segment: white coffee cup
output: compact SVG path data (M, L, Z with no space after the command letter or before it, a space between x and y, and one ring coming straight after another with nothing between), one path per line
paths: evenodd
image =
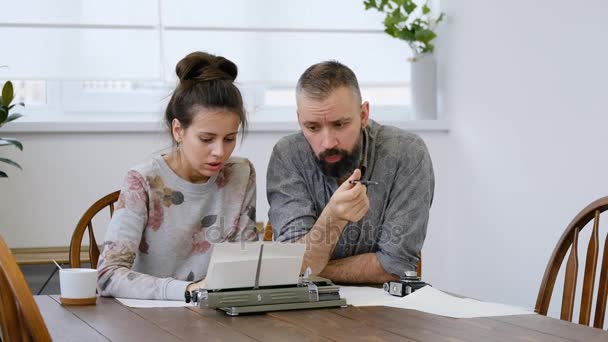
M97 277L97 269L81 268L64 268L59 271L61 298L70 299L81 299L94 298L96 297Z

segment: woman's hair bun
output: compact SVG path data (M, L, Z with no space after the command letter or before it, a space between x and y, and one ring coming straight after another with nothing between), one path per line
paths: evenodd
M200 82L204 81L223 80L233 81L236 79L238 72L237 66L229 60L221 56L216 56L202 52L192 52L177 63L176 69L176 73L180 80L180 82L189 81L193 81Z

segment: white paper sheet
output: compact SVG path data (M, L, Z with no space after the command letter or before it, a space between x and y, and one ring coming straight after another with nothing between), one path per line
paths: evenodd
M160 307L164 308L169 307L177 307L192 306L192 304L184 301L155 300L127 299L129 298L116 298L119 302L126 306L133 308L156 308Z
M255 242L246 244L236 243L221 243L214 245L207 274L207 289L224 289L254 287L260 250L263 245L262 259L259 280L259 286L272 286L297 284L305 249L305 244L270 242Z
M382 289L366 287L362 287L340 286L340 296L346 299L348 304L355 306L384 306L416 310L438 315L456 318L466 318L500 316L512 315L535 314L532 310L504 304L484 302L467 298L461 298L450 295L432 287L428 286L424 287L405 297L399 297L391 296Z
M283 243L275 242L269 243L264 243L263 259L261 264L259 286L267 286L290 285L298 283L306 245L298 243Z
M207 273L206 281L208 289L221 289L232 288L253 287L255 280L255 276L257 269L257 263L260 253L260 247L263 242L253 242L249 243L219 243L214 245Z

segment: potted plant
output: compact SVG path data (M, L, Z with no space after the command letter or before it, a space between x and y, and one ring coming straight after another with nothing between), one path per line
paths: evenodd
M436 95L436 62L433 54L435 46L432 42L437 36L435 32L436 27L444 18L445 14L441 13L433 19L428 1L418 4L412 0L364 0L365 10L374 9L387 15L384 20L385 32L393 37L406 41L412 50L414 56L409 59L411 66L411 81L413 113L420 119L435 119L437 114Z
M18 105L24 106L24 103L12 103L14 99L14 89L11 81L8 81L3 85L0 100L0 127L7 123L15 120L22 116L20 113L11 113L11 110ZM23 150L23 145L15 139L9 138L4 138L0 137L0 147L12 145L16 147L20 150ZM0 157L0 162L2 162L16 167L21 169L21 166L17 163L10 159ZM0 177L5 178L9 176L4 172L0 170Z

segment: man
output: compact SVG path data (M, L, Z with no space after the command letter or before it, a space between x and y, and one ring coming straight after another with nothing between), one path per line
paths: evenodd
M362 102L358 82L352 70L338 62L330 61L313 65L304 72L298 81L296 93L298 119L301 132L284 137L275 145L268 168L267 179L267 194L270 207L269 214L275 240L307 243L302 270L310 267L313 273L340 283L380 283L397 279L407 271L414 270L425 238L429 212L434 190L434 178L431 160L425 144L417 135L389 126L383 126L369 119L369 102Z

